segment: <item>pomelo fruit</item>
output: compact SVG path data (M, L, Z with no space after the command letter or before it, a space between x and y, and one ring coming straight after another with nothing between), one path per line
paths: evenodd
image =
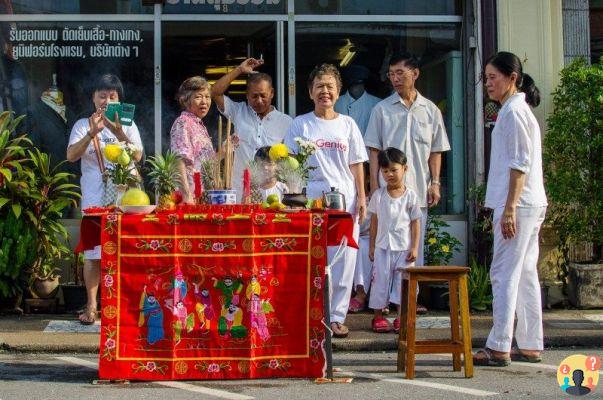
M150 204L150 200L147 194L143 190L135 188L131 188L125 192L121 200L121 205L128 206L142 206Z

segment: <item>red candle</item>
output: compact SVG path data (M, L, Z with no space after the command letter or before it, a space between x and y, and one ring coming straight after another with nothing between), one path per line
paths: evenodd
M194 193L195 199L199 199L201 196L203 190L202 187L201 177L200 172L194 172L194 178L193 176L194 184Z
M245 169L244 171L243 178L243 198L244 202L249 202L250 200L251 192L250 173L249 169Z

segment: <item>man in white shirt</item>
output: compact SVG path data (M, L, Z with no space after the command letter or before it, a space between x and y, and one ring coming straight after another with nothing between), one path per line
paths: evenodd
M366 145L370 150L370 185L371 193L380 186L377 157L379 150L394 147L404 152L408 158L409 170L406 176L406 184L417 193L422 213L419 252L416 263L417 267L424 264L423 252L427 207L435 207L440 199L440 183L441 153L450 150L442 115L435 104L421 95L415 88L415 83L419 75L419 64L416 57L407 53L392 56L389 65L388 76L395 91L394 94L378 103L372 111L364 139Z
M254 69L262 65L264 61L251 58L244 61L236 68L223 76L212 87L212 99L217 105L219 111L233 122L236 135L234 139L235 145L235 150L233 170L233 189L237 189L237 201L241 203L243 184L243 172L256 153L261 147L273 145L282 141L292 121L291 117L277 110L272 104L274 93L271 77L264 73L257 73ZM249 74L247 81L247 102L234 102L224 94L233 80L237 79L241 74Z

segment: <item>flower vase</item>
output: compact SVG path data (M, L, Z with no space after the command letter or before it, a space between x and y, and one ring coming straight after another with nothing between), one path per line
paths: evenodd
M121 205L121 202L122 198L129 187L125 184L116 184L115 187L116 198L115 199L115 205L117 206Z

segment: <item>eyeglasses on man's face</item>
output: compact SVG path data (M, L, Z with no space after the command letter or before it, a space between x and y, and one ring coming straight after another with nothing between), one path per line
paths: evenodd
M391 79L396 78L401 78L407 75L408 75L414 71L414 69L409 69L405 70L401 69L397 69L399 70L390 71L387 73L387 77Z

